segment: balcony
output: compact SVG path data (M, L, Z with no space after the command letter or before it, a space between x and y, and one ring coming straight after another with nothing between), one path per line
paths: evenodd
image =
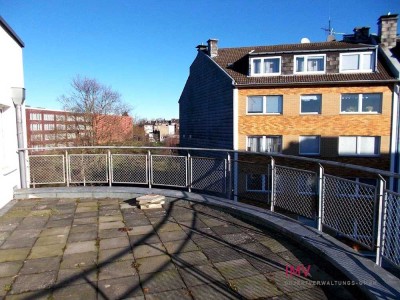
M29 188L16 191L16 198L21 199L2 217L12 221L9 234L32 230L32 236L16 248L14 239L3 239L0 251L17 248L31 248L21 260L43 260L58 256L57 270L37 271L35 282L43 281L43 287L31 289L23 279L28 279L24 264L16 280L10 283L10 294L33 293L34 297L53 295L65 296L73 291L64 287L79 284L83 291L110 299L144 295L148 296L201 299L207 297L249 298L282 296L293 297L309 295L313 298L334 298L339 294L350 299L363 297L396 298L399 294L400 280L375 264L391 267L395 272L399 265L399 195L386 188L386 182L393 182L398 175L382 171L318 160L280 155L267 155L225 150L169 148L109 148L96 147L55 149L44 155L30 154L25 150L28 166ZM145 211L136 208L135 197L149 193L165 195L167 200L163 208ZM345 178L355 172L375 181L375 185ZM330 289L317 284L326 281L350 281L350 286L335 284ZM51 232L61 228L67 231L48 238Z

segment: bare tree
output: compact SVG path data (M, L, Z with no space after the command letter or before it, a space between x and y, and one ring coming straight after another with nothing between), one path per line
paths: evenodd
M130 106L123 101L119 92L115 91L110 87L100 83L95 79L77 76L71 81L71 91L66 95L62 95L57 100L63 105L63 109L68 112L67 116L68 132L74 130L77 143L84 145L93 145L119 143L132 139L132 120L129 116Z

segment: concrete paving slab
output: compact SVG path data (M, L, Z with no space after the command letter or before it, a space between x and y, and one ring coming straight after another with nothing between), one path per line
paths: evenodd
M131 276L137 276L137 274L136 270L134 266L134 260L128 260L124 261L117 261L108 263L100 264L98 268L99 268L99 274L98 272L99 280L113 279L116 278Z
M161 243L160 239L159 238L156 234L145 234L141 235L128 235L131 247L133 248L139 245L150 244L154 244Z
M189 291L185 289L181 289L177 290L173 290L159 293L151 294L146 294L146 300L166 300L164 299L170 300L175 299L184 300L188 300L192 299L192 298Z
M212 299L225 300L242 299L242 296L232 289L227 285L218 283L210 283L205 285L199 285L192 287L190 287L190 291L193 296L195 300L208 300Z
M179 274L176 270L168 270L162 272L150 273L144 274L140 276L140 282L146 295L149 294L153 294L167 291L180 289L185 288L185 285L181 278Z
M96 241L82 241L84 242L80 242L68 243L67 245L64 253L65 255L72 254L88 252L97 252Z
M182 277L185 283L189 287L214 282L225 282L225 279L218 270L217 268L210 264L206 264L208 265L203 265L195 266L187 268L180 268L178 270Z
M69 243L81 242L95 240L97 239L97 230L89 230L85 232L74 232L69 234L67 243L68 242Z
M162 242L166 243L167 242L183 240L188 238L187 234L182 230L177 230L179 231L160 232L158 234Z
M175 268L174 264L173 264L170 256L166 255L162 255L158 256L155 256L137 259L136 258L135 264L137 271L138 269L139 274L144 274L151 273L168 270L172 269L176 269Z
M166 249L164 247L162 243L157 243L155 244L151 244L135 245L133 248L133 253L135 258L142 258L146 257L162 255L166 253Z
M30 248L19 248L17 249L7 249L1 250L0 248L0 262L17 261L25 260L26 256L27 257L31 250Z
M244 277L238 279L234 279L229 281L230 285L240 294L246 299L256 299L270 297L274 297L279 296L283 294L277 287L269 282L265 277L261 275L256 275L258 276ZM316 299L321 299L320 297Z
M98 259L99 263L110 262L119 261L130 260L134 259L133 255L130 248L128 247L123 247L125 248L120 248L106 249L104 250L100 249L99 252Z
M36 259L31 259L25 260L23 266L20 270L20 274L28 274L43 273L51 271L58 271L58 270L60 266L60 261L61 257L55 256L57 257L48 257Z
M41 231L40 234L41 237L45 236L60 235L68 235L69 231L70 231L70 227L69 226L65 226L63 227L58 227L46 228Z
M208 258L214 263L233 260L240 259L242 258L241 254L234 249L230 247L224 246L225 247L221 247L209 249L204 249L203 251Z
M43 236L39 237L36 241L35 246L41 246L57 244L61 244L65 245L67 241L67 235L54 235L52 236Z
M12 261L10 262L4 262L0 263L0 277L8 277L17 275L21 268L23 264L23 261ZM0 287L1 289L1 285Z
M214 265L223 276L228 280L238 278L246 277L250 276L259 275L259 274L258 270L253 267L246 259L240 259L236 260L233 260L220 262L218 263L214 263Z
M32 247L35 243L36 242L36 238L34 237L35 238L16 239L8 239L4 241L0 247L0 249L6 249L25 248Z
M126 237L127 235L127 233L123 231L118 230L118 228L113 228L109 229L99 230L98 235L99 238L101 239L105 239L119 237Z
M33 247L29 256L28 259L32 259L48 257L57 256L62 256L63 254L63 248L65 247L64 244L53 244L55 245L35 246Z
M116 228L116 229L120 228L125 227L125 224L123 222L119 221L117 221L113 222L99 223L99 230L102 230Z
M59 288L58 289L54 291L52 295L53 299L74 300L97 300L97 285L95 284L90 284L84 283L86 284L82 284L76 285L72 288L68 286Z
M202 251L190 251L192 252L187 252L172 254L171 257L174 263L180 267L187 267L201 265L209 263L208 259L207 258Z
M126 236L103 239L100 239L100 245L99 249L104 250L104 249L121 248L125 248L130 250L130 245L129 240L126 234L124 235Z
M123 277L112 279L100 280L98 283L99 295L98 299L106 299L104 300L113 299L130 299L130 297L143 296L143 293L139 283L139 276L130 276L128 277Z
M85 232L92 230L98 231L97 230L98 227L97 224L86 224L84 225L75 225L71 226L70 234L74 233Z
M73 221L73 225L92 224L97 224L98 218L97 220L97 216L92 216L94 217L75 218Z
M57 273L56 271L52 271L43 273L22 275L18 276L12 286L10 293L13 294L17 294L21 293L51 288L50 287L56 282Z
M75 268L73 269L60 269L58 273L57 281L57 285L60 286L69 286L82 284L86 284L89 282L92 284L97 285L97 270L94 268L90 268L86 269L82 268Z
M183 252L196 251L200 250L194 242L189 239L185 239L187 240L180 240L176 241L166 242L163 243L165 248L167 249L167 252L171 254L176 253Z
M115 214L117 215L107 216L99 216L99 222L102 223L109 222L122 221L123 219L122 215L120 214Z
M8 294L6 298L8 300L25 300L29 299L42 300L47 300L51 299L52 295L52 291L50 289L48 290L41 290L33 292L29 292L17 294L11 295L13 294Z
M145 226L141 226L133 227L131 231L128 232L128 235L138 235L151 234L155 234L155 233L154 229L152 225L143 225Z
M82 252L84 253L69 254L69 255L64 253L60 267L62 269L71 269L76 268L80 269L85 268L89 268L95 266L97 262L97 252Z

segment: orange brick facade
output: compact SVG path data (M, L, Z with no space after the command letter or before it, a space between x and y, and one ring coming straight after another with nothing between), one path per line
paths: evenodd
M392 110L391 112L393 91L390 85L385 86L334 86L316 87L256 88L240 89L238 99L238 142L239 150L247 150L247 136L268 135L275 135L282 136L282 154L299 155L299 135L320 135L320 158L324 158L358 164L364 164L381 169L389 169L389 157ZM379 136L381 140L379 157L368 158L364 157L348 157L338 156L338 136ZM382 113L367 113L341 114L340 109L341 97L342 93L382 93ZM255 115L247 114L247 97L257 95L283 95L283 102L282 115ZM300 114L300 95L317 94L322 95L321 114Z

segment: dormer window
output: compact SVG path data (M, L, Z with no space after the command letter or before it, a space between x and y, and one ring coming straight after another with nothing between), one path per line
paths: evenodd
M325 73L325 67L326 55L324 54L322 55L308 55L294 56L294 60L295 64L294 73L296 74L300 74L313 73L311 74Z
M281 71L281 57L260 57L256 58L251 58L251 76L261 76L276 75L280 75Z
M348 53L344 54L344 53L340 54L340 72L372 72L374 69L374 56L373 52L366 52L362 53Z

